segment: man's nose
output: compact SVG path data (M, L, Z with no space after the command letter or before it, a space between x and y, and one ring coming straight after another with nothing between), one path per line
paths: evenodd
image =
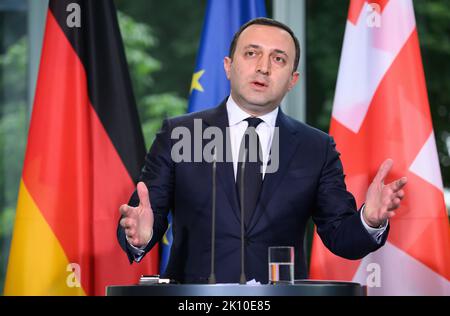
M259 73L266 75L270 75L270 70L271 66L270 61L270 57L266 56L261 56L258 61L257 65L256 72Z

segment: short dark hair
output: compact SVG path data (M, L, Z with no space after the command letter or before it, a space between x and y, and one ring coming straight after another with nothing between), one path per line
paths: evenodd
M285 24L275 20L268 18L263 17L259 17L251 20L241 26L239 30L234 34L229 50L229 58L233 58L235 51L238 39L242 32L247 28L252 25L261 25L277 27L282 29L289 33L292 38L294 42L296 55L295 56L293 71L294 72L297 70L299 62L300 56L300 47L299 42L293 31Z

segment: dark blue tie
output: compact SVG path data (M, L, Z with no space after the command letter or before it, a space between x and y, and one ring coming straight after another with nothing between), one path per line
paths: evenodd
M250 117L245 120L248 122L248 126L245 132L240 145L237 175L236 181L239 199L239 203L241 203L241 194L242 168L243 160L245 161L244 170L244 211L245 223L247 226L258 201L259 196L262 184L262 175L261 168L262 164L261 157L261 146L259 138L255 128L264 120L254 117ZM245 159L243 158L244 154L244 150L246 150L246 154Z

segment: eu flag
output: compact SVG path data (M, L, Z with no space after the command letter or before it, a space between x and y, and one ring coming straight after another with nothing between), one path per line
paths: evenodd
M196 65L191 84L188 111L193 112L202 110L216 106L229 94L230 90L223 66L224 57L228 56L229 47L233 36L243 24L254 18L266 16L265 4L265 0L209 0L207 4L206 13ZM170 225L161 247L161 259L160 268L161 272L165 271L166 265L168 261L171 243L171 229L172 225Z
M210 0L207 4L206 14L196 66L191 85L188 111L193 112L202 110L216 106L229 94L229 83L224 72L223 63L224 57L228 56L229 47L233 36L243 24L254 18L259 17L266 16L265 4L264 0Z

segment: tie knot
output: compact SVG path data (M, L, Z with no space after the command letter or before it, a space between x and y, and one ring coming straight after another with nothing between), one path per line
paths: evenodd
M245 119L248 123L248 127L251 127L256 128L262 121L263 123L263 120L259 118L255 117L250 117Z

